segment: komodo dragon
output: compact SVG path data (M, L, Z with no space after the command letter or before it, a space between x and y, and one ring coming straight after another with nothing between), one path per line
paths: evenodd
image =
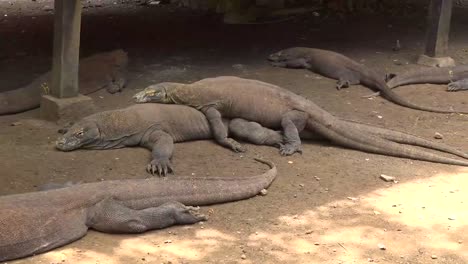
M147 103L151 102L188 105L199 109L206 115L218 143L234 150L238 145L231 146L232 139L228 140L226 130L221 120L221 116L228 118L244 118L273 129L282 128L285 143L280 147L282 154L289 155L300 150L301 142L298 133L304 129L308 131L319 135L339 145L363 151L381 154L456 165L468 166L468 161L464 161L445 157L397 143L416 145L436 149L454 154L468 159L468 154L456 150L444 145L438 145L410 135L390 130L338 119L312 102L283 88L267 83L255 80L223 76L225 77L208 78L190 84L172 83L162 83L150 86L133 96L137 103Z
M425 111L439 113L463 113L467 115L468 111L457 111L417 105L407 101L391 90L386 84L384 79L381 75L367 67L341 54L327 50L299 47L292 47L270 55L268 59L273 66L291 68L304 68L324 76L338 80L336 87L339 89L347 87L350 85L361 84L372 89L377 89L389 100L399 105L410 108Z
M393 89L397 87L412 84L448 84L447 91L453 92L456 91L468 90L468 65L461 65L453 67L427 68L419 68L415 70L406 72L399 74L388 74L387 86L391 89ZM378 96L381 92L377 92L364 97L369 97Z
M191 224L207 219L197 212L197 208L189 207L184 205L198 206L235 201L252 197L270 185L277 175L276 167L271 162L256 159L270 166L269 170L263 174L252 176L220 177L180 177L118 180L81 184L70 187L30 193L11 195L0 197L0 262L28 256L48 251L79 239L86 235L89 228L108 233L141 233L149 230L165 228L174 225Z
M190 107L179 105L151 104L137 104L126 108L96 113L84 118L75 124L62 136L56 142L56 147L63 151L69 151L81 148L94 149L113 149L139 145L152 150L152 160L147 167L148 173L165 175L174 169L170 161L173 153L174 142L179 142L213 138L208 122L202 113ZM229 121L225 119L225 123L229 128L231 134L255 144L278 146L282 143L282 135L275 131L264 128L255 123L239 119ZM239 143L236 150L245 151Z
M115 93L121 90L125 85L124 72L127 66L128 61L128 57L127 53L120 49L108 52L98 53L86 58L80 59L79 72L79 90L81 94L88 94L104 88L110 93ZM11 114L18 113L38 107L41 99L41 94L48 94L51 77L51 72L47 72L36 79L28 85L18 89L0 93L0 115Z

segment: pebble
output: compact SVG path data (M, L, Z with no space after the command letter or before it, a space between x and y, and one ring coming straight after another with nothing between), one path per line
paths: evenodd
M293 164L293 161L288 161L288 164Z
M42 10L45 11L52 11L53 9L53 7L46 5L44 6L43 6Z
M247 258L245 254L243 254L240 256L242 257L240 258L245 260Z
M386 246L385 245L380 243L381 244L378 244L379 249L384 250L386 250Z
M451 216L447 218L450 220L455 220L457 218L455 216Z
M431 258L433 259L437 259L438 258L437 255L432 255Z
M436 139L443 139L443 135L437 132L435 132L434 137Z
M172 240L167 240L163 242L166 244L172 243Z
M267 195L268 191L266 189L262 189L260 192L260 195L265 196Z
M22 123L18 121L19 122L15 122L11 123L11 126L18 126L22 125Z
M393 182L397 179L395 177L386 175L384 174L382 174L378 177L381 179L387 182Z

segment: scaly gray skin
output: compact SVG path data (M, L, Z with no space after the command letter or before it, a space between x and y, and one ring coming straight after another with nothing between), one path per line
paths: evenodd
M445 157L397 143L416 145L440 150L468 158L467 154L444 145L434 143L426 146L428 141L411 135L348 121L341 120L332 115L310 101L283 88L264 82L234 77L218 77L204 79L188 85L177 83L162 83L150 86L134 96L136 103L147 103L151 102L189 105L202 111L207 117L217 142L222 145L231 148L232 139L228 140L226 130L221 120L221 116L229 118L243 118L257 122L262 125L273 129L282 128L285 144L281 146L281 154L290 155L300 150L301 141L298 133L305 129L313 134L317 134L339 145L367 152L455 165L468 166L468 161L464 161Z
M135 146L141 146L152 150L152 159L147 168L148 173L164 175L174 170L171 161L175 142L180 142L213 138L207 119L202 113L190 107L178 105L152 104L145 105L133 105L126 108L101 112L86 117L76 123L62 136L56 141L56 147L63 151L72 151L80 148L93 149L111 149ZM278 146L282 144L282 135L278 132L261 127L259 124L238 119L231 122L225 119L224 124L228 126L232 135L255 144ZM239 143L232 141L234 151L246 151Z
M462 65L458 66L452 67L428 68L419 68L415 70L406 72L399 74L389 74L389 80L387 80L387 84L389 88L393 89L397 87L412 84L448 84L447 92L448 91L452 92L457 91L468 90L468 65ZM366 96L364 97L372 97L380 95L380 91Z
M96 54L80 60L79 71L79 86L81 94L88 94L106 87L108 92L113 94L122 90L126 83L124 75L128 62L128 57L127 53L120 49ZM29 110L39 106L42 94L48 94L51 78L51 72L47 72L36 79L28 85L18 89L0 93L0 115L13 114Z
M338 80L337 89L348 87L350 85L361 84L372 89L378 90L389 100L398 105L418 110L439 113L462 113L467 114L467 111L455 111L430 107L417 105L407 101L398 95L389 88L381 75L374 71L341 54L327 50L299 47L293 47L271 54L268 58L272 65L277 67L294 68L304 68L327 77Z
M184 205L199 206L236 201L252 197L269 186L275 178L277 173L276 168L272 162L257 160L268 165L270 169L261 175L228 177L180 177L120 180L81 184L69 187L44 191L13 195L0 197L0 262L24 257L44 252L68 244L85 236L89 228L108 233L141 233L149 230L165 228L173 225L192 224L206 219L206 217L198 213L196 208Z

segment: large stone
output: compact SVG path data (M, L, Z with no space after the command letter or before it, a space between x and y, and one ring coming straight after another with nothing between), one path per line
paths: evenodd
M95 105L93 101L90 97L79 94L78 96L69 98L57 98L53 96L49 95L43 95L41 101L40 114L41 118L45 119L49 121L54 121L60 124L65 124L70 122L74 122L82 118L98 111L98 109Z
M430 57L426 55L420 55L417 61L417 64L433 67L448 67L455 66L455 61L450 57Z

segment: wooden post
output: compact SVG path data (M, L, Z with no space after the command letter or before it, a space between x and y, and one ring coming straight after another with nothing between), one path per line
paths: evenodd
M55 12L54 17L54 31L53 54L52 77L52 81L50 89L51 93L54 97L61 98L74 97L78 95L79 87L78 81L79 59L80 30L81 24L81 0L55 0L54 5Z
M428 10L428 17L427 32L425 54L430 57L443 57L447 55L449 34L450 29L450 25L452 10L452 0L431 0Z

